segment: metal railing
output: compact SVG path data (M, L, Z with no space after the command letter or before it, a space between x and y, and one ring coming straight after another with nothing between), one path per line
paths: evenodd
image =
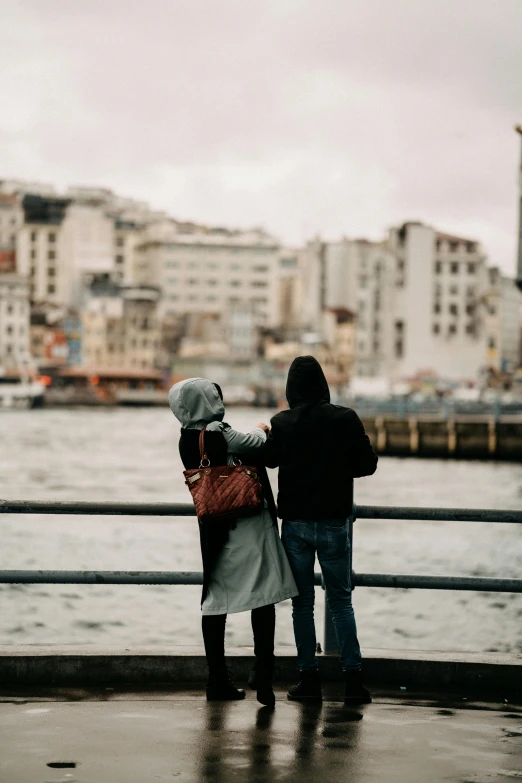
M202 572L158 571L79 571L57 570L2 570L0 574L0 583L51 584L129 584L202 585ZM195 516L194 505L185 503L131 503L127 502L35 501L0 500L0 514L167 516L172 517ZM522 579L515 578L374 573L357 573L352 571L352 587L410 588L522 593ZM356 519L472 522L510 524L522 524L522 511L512 510L354 505L352 516L349 521L350 542L353 540L353 524ZM327 606L325 612L324 652L336 652L337 642ZM315 574L315 585L322 585L321 574Z

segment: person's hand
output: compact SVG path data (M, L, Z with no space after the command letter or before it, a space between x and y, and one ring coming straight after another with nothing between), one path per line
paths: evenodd
M256 424L256 428L259 428L262 429L267 435L270 431L270 427L266 424L262 422Z

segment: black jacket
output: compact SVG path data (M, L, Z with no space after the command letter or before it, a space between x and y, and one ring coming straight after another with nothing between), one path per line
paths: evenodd
M345 518L350 515L353 501L352 478L374 474L378 460L357 414L351 409L331 404L327 381L317 360L310 355L295 358L289 370L286 391L289 408L271 418L272 429L264 448L265 465L279 468L278 516L286 520L297 519L321 520Z

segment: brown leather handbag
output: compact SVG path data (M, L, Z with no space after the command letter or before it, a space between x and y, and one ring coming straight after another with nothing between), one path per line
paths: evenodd
M199 435L200 464L199 468L184 471L185 482L190 490L196 510L197 517L201 523L232 520L238 517L255 515L263 508L263 493L256 468L243 465L240 460L235 460L233 465L212 467L205 451L205 425Z

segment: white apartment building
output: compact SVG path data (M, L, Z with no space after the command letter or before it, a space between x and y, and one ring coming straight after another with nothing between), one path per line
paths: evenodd
M63 275L69 298L68 305L77 306L81 304L84 291L84 281L86 276L105 274L110 276L113 270L114 230L114 222L107 214L103 202L72 202L68 207L62 229L63 256L65 260Z
M24 197L22 203L24 215L24 222L18 231L16 253L18 273L28 279L31 302L48 302L54 304L68 304L67 268L68 260L64 252L62 228L68 201L62 198L29 195Z
M133 278L136 283L159 286L162 291L161 316L189 313L215 313L225 315L232 306L249 305L252 309L257 325L271 326L277 324L278 310L277 290L279 247L275 240L260 230L246 232L179 224L174 221L152 223L143 230L143 238L136 246Z
M30 331L30 314L28 285L27 280L15 274L4 273L0 275L0 368L5 371L11 369L20 369L30 361L29 335Z
M31 301L68 306L77 306L81 304L85 276L103 273L110 275L113 269L114 231L114 222L105 212L103 203L85 201L72 204L68 199L28 195L23 198L24 222L17 234L17 271L29 279Z
M423 371L433 371L439 376L451 379L476 379L485 366L485 330L483 296L486 280L486 259L478 242L438 232L424 224L411 222L390 231L389 246L395 260L393 291L393 321L391 325L393 338L393 378L405 378Z
M494 267L487 270L487 282L485 292L485 323L487 346L487 358L486 362L488 367L501 372L511 371L517 368L520 359L522 295L514 280L503 275L498 268Z
M307 245L303 259L303 324L308 330L321 332L321 313L330 308L347 308L356 314L354 377L383 377L399 380L424 372L432 372L443 378L476 380L488 364L485 296L488 289L488 274L485 255L476 241L441 233L425 224L410 222L391 230L388 239L382 243L345 239L331 244L315 240ZM490 335L490 357L499 364L503 357L494 351L495 346L509 345L509 357L515 357L517 306L512 281L490 289L491 308L495 297L499 300L496 312L504 315L492 320L490 330L497 329L496 336Z
M354 375L372 377L390 374L392 360L390 324L393 304L392 273L394 259L385 244L359 240L344 239L338 242L323 243L317 239L307 245L303 259L303 324L312 332L322 330L322 313L329 309L348 309L356 314L356 339L354 365Z

